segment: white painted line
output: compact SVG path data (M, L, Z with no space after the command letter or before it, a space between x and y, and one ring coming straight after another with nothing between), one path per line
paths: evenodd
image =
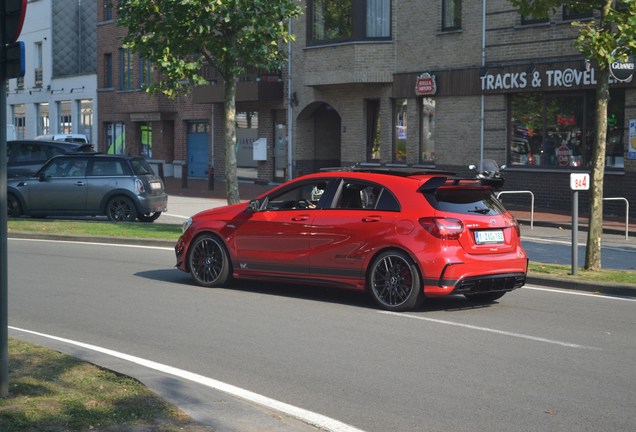
M168 216L178 218L184 219L185 220L192 216L187 216L179 215L168 213L164 213L164 216Z
M599 348L571 343L545 338L522 334L484 327L444 320L413 315L409 314L386 311L379 311L378 313L399 317L420 320L440 324L453 326L501 335L523 339L539 342L557 345L570 348L597 350L602 350Z
M194 373L145 359L105 348L72 340L15 327L8 326L13 330L35 335L53 340L80 347L114 357L193 382L203 385L234 396L266 407L281 412L313 426L324 429L329 432L364 432L362 430L322 415L282 402L273 399L226 383Z
M161 250L165 250L174 251L174 248L170 247L151 246L143 245L139 245L118 243L91 242L79 240L66 240L44 239L20 238L9 238L8 240L18 241L41 242L59 243L76 244L90 245L99 246L108 246L128 248L150 249ZM176 239L175 242L176 245Z
M587 292L572 290L551 288L547 288L531 285L526 285L521 289L528 290L543 291L548 292L552 292L562 294L597 298L607 300L616 300L621 301L636 302L636 298L629 297L615 296L602 293Z

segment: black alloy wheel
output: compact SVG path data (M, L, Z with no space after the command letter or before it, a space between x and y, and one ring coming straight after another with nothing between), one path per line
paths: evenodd
M193 279L198 285L206 287L216 287L225 285L231 281L231 265L228 254L225 247L217 237L211 234L203 234L192 241L188 257L188 265Z
M137 212L134 204L131 199L124 196L118 196L109 200L106 207L106 211L108 219L115 222L131 222L137 220Z
M403 311L415 308L421 304L424 299L419 271L413 260L404 252L393 250L381 253L373 262L369 268L368 277L369 288L374 299L379 306L390 311Z

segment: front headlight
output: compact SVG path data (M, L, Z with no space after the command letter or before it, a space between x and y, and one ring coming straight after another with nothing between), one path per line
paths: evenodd
M190 216L182 225L182 234L185 233L192 224L192 219Z

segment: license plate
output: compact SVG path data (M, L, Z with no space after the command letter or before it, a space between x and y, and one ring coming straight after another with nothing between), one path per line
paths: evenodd
M503 243L504 239L503 230L489 230L487 231L476 231L475 234L476 244L484 244Z
M160 190L161 188L161 183L159 182L150 182L150 189L153 190Z

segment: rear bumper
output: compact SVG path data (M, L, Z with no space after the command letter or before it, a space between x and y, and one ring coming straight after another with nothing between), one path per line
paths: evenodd
M143 214L158 212L163 212L167 211L168 195L164 193L160 195L154 196L139 196L139 201L140 209Z
M423 290L425 295L430 297L454 294L468 294L512 291L525 285L526 280L528 261L526 257L497 262L497 265L487 266L482 262L480 266L468 265L462 262L449 263L445 265L437 279L425 278Z

